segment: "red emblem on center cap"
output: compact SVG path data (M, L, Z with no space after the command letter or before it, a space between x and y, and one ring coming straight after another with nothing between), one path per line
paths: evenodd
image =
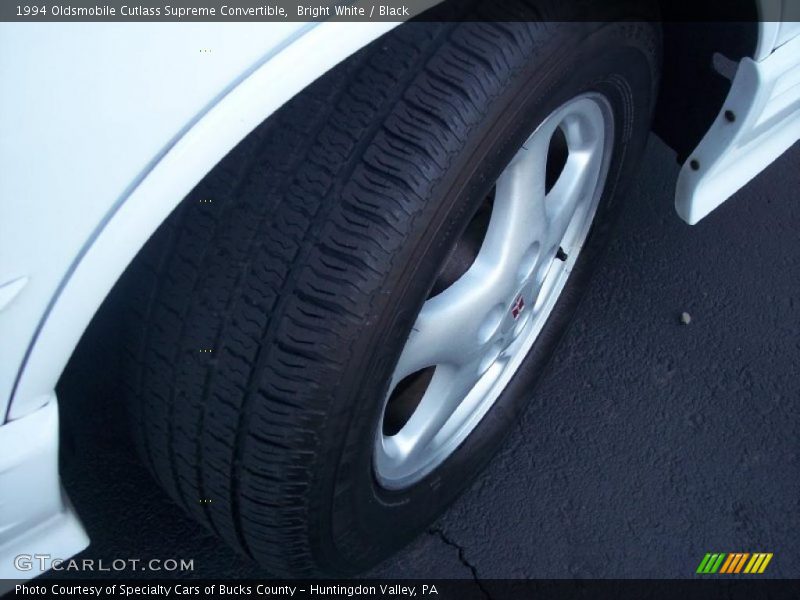
M511 313L514 319L518 319L519 316L523 310L525 306L523 296L520 294L516 299L513 304L511 308Z

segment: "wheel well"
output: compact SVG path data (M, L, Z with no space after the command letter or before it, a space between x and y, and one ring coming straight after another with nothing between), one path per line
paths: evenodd
M758 9L756 0L733 0L724 6L714 0L705 0L689 3L676 3L669 0L659 0L663 25L663 65L661 87L653 122L654 132L676 151L679 163L683 163L700 141L716 117L729 91L736 66L741 59L754 54L758 39Z

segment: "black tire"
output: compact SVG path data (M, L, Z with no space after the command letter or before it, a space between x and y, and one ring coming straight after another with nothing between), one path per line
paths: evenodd
M659 32L651 23L411 23L394 30L321 78L246 138L192 192L148 244L135 264L137 318L132 323L131 411L135 437L147 464L170 495L201 522L275 574L350 573L365 569L405 544L433 521L491 457L523 407L574 310L618 209L618 187L629 176L648 133L658 74ZM565 101L586 91L605 95L615 117L615 149L604 194L590 237L551 319L520 370L488 414L456 452L422 482L391 492L377 485L371 466L374 433L392 369L416 316L453 244L511 156L542 119Z

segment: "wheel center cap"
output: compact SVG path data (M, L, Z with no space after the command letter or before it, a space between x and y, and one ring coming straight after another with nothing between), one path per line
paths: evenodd
M522 294L519 294L511 306L510 311L512 318L516 321L518 319L525 307L525 303Z

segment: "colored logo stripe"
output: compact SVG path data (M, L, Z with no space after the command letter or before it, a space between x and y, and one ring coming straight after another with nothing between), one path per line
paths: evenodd
M728 557L720 571L720 573L728 574L739 573L744 565L745 561L749 557L749 553L730 553Z
M743 572L747 574L760 574L764 572L767 566L773 557L772 553L721 553L706 553L701 562L697 568L696 573L701 574L738 574Z
M734 570L731 572L739 574L744 566L745 562L748 558L750 556L749 553L742 553L741 557Z
M737 558L736 554L731 553L727 555L727 559L724 562L721 569L720 568L720 573L728 573L732 565L736 562Z
M710 574L716 573L727 554L724 553L707 553L697 569L697 573Z
M750 561L745 568L744 573L763 573L773 556L773 553L754 553Z

